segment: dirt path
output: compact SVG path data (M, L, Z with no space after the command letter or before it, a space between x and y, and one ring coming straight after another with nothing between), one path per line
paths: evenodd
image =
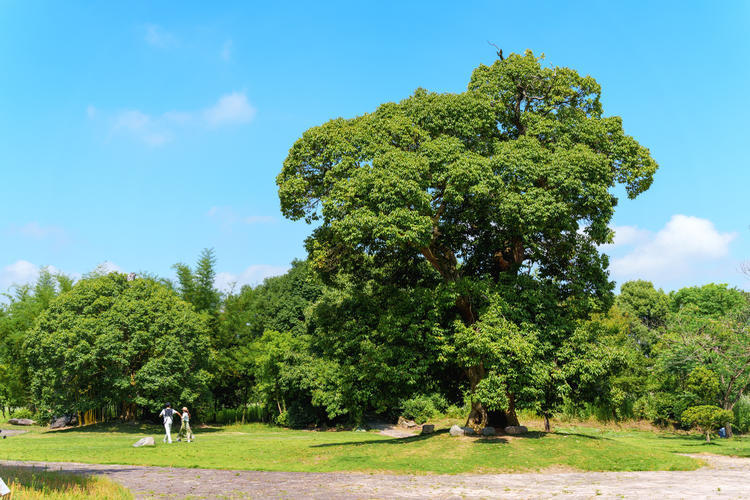
M136 466L0 461L2 465L41 467L73 473L103 475L121 483L132 490L138 498L190 498L304 498L327 499L372 498L548 498L553 497L576 498L706 498L711 497L750 498L750 459L702 455L696 457L706 462L707 466L695 471L681 472L607 472L523 473L480 475L405 475L349 473L311 473L232 471L197 469L178 469Z
M23 430L10 430L4 429L6 430L0 430L0 435L4 438L6 438L10 436L14 436L27 433L29 431Z

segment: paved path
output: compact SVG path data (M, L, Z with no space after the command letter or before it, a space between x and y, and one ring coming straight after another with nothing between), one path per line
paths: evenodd
M677 498L750 498L750 459L702 455L697 457L707 462L707 466L696 471L664 472L583 472L517 473L482 475L470 474L448 475L405 475L349 473L311 473L232 471L200 469L180 469L137 466L1 461L0 464L28 467L41 467L73 473L103 475L121 483L132 490L137 498L184 498L279 498L349 499L354 498L432 498L449 499L472 498L655 498L659 500Z

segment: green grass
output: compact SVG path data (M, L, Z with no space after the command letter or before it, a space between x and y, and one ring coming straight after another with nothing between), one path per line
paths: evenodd
M711 454L733 456L750 458L750 436L738 436L728 439L723 439L713 436L710 443L705 442L705 435L696 433L658 432L643 430L621 430L609 428L601 429L588 426L571 426L564 427L560 432L575 432L597 437L600 437L647 448L656 448L670 453L691 454L699 454L706 453Z
M0 476L7 484L11 491L10 498L14 500L33 500L37 499L52 500L90 500L103 499L122 500L133 499L132 494L125 488L105 478L85 476L35 470L28 467L10 467L0 466Z
M59 431L49 431L33 427L30 433L0 441L0 459L53 461L279 471L387 471L405 473L431 473L506 472L555 468L608 471L621 470L691 470L700 466L700 462L676 453L711 453L750 456L750 440L742 438L718 441L706 446L700 436L587 427L561 426L553 433L532 432L523 437L471 438L452 438L446 432L404 439L389 438L376 433L295 431L258 424L196 429L196 443L162 444L159 426L102 425ZM155 436L156 447L133 448L132 444L139 438L148 435Z

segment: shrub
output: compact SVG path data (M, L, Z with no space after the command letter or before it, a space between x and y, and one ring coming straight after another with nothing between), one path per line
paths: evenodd
M402 415L406 418L412 419L419 424L423 424L447 408L447 402L440 394L433 394L431 395L419 395L401 402Z
M743 433L750 432L750 396L744 394L735 405L734 408L734 417L735 415L734 425L738 432Z
M23 419L32 419L34 415L33 415L32 411L26 408L17 408L11 413L10 418Z
M689 408L682 413L681 418L682 422L692 427L696 427L706 434L706 441L710 441L710 435L711 431L717 429L727 423L731 423L734 419L734 414L729 410L724 410L716 406L710 405L703 405L699 406L694 406Z
M470 411L470 408L465 407L460 407L456 405L449 405L443 413L445 417L450 418L466 418Z
M672 424L678 421L678 417L684 412L687 407L686 401L682 398L673 394L662 392L658 392L643 396L635 401L632 412L635 418L648 420L657 425L665 425Z

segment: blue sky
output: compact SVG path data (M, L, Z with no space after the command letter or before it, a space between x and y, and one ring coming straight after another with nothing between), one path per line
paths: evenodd
M616 244L606 250L612 257L612 275L618 282L642 276L667 289L715 281L750 289L750 281L737 270L750 256L750 162L747 118L750 114L750 2L465 2L278 3L226 2L37 2L0 0L0 289L32 279L42 264L79 276L103 262L115 269L152 272L171 277L174 262L194 262L203 247L216 248L221 287L229 282L256 283L264 277L282 272L293 258L304 258L303 241L311 228L281 218L274 180L290 146L306 129L338 116L349 117L373 110L379 103L403 99L418 87L447 92L463 92L474 66L495 60L489 39L509 52L527 49L545 53L549 64L572 67L602 83L605 114L622 116L626 131L648 147L661 166L651 190L632 202L622 197L613 224L617 229Z

